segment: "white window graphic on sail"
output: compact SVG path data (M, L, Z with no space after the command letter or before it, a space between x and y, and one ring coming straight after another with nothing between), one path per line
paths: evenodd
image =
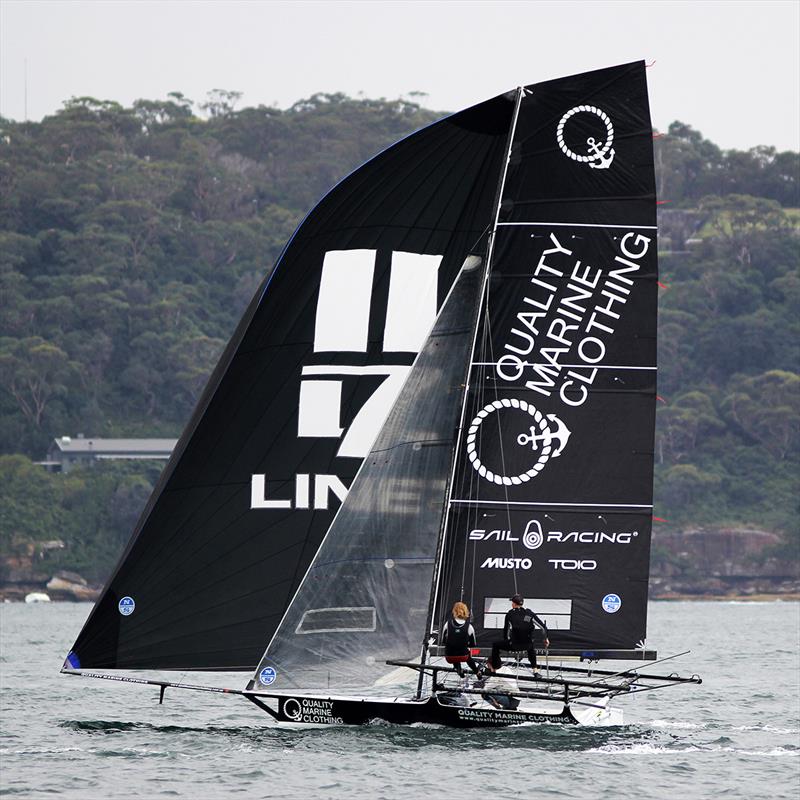
M300 387L300 409L304 410L298 417L298 437L339 437L344 429L340 425L340 418L342 382L330 380L302 380Z
M410 367L399 364L359 366L325 365L305 366L302 371L298 419L298 436L340 438L344 434L337 456L362 458L366 456L401 389ZM328 251L324 257L316 319L314 352L336 351L361 352L367 351L376 251L371 250ZM392 253L391 269L383 339L383 352L418 353L435 320L437 311L438 271L443 256L396 251ZM386 377L359 411L346 433L341 425L341 396L345 376L377 375Z
M403 252L393 252L383 347L385 352L419 352L436 318L438 271L442 256L421 255Z
M410 369L407 353L418 354L437 316L438 274L442 256L392 251L385 313L373 303L377 252L371 249L331 250L324 255L316 313L313 351L317 353L353 354L361 364L309 364L302 368L299 388L297 434L299 438L326 438L340 440L336 457L365 458L400 392ZM301 509L328 510L331 494L343 502L348 489L336 475L295 475L294 500L266 496L267 475L254 474L251 480L251 509ZM364 376L375 376L381 379L348 425L342 414L346 382ZM393 356L383 357L380 364L363 364L364 356L369 347L370 319L385 319L382 333L373 329L373 341L379 335L384 353L398 353L397 363L392 364Z
M312 609L305 612L295 631L298 634L311 634L345 632L374 632L377 627L375 607L333 607L331 608Z
M346 251L330 251L325 254L322 271L316 317L314 347L315 352L332 351L344 351L365 352L367 348L370 309L376 250L350 250Z
M557 630L570 630L572 599L554 599L530 598L525 600L525 607L533 611L542 619L550 631ZM484 601L484 629L503 629L505 614L511 609L508 598L486 597Z

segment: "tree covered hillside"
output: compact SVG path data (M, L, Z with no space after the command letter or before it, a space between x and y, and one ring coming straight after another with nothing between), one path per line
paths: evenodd
M177 92L167 102L139 100L130 108L89 98L72 99L59 113L35 124L0 120L0 449L0 533L4 549L22 541L63 538L68 547L46 558L102 578L155 478L152 466L111 467L67 476L47 474L29 461L42 458L53 437L81 432L91 436L178 436L209 373L252 294L306 211L343 175L394 140L440 116L407 101L356 100L340 95L317 95L286 110L262 107L234 110L236 93L214 92L199 109ZM800 159L764 146L745 152L721 150L687 125L675 122L656 143L659 192L662 198L660 357L656 513L668 526L750 524L796 536L800 417L798 346Z

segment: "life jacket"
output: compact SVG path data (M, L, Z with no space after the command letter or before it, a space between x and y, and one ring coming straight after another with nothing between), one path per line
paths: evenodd
M445 655L469 655L469 647L470 641L469 630L470 626L469 619L460 625L456 623L455 618L451 616L447 624L447 635L445 645Z
M513 645L528 647L532 641L535 628L532 612L525 608L516 608L508 612L508 618L511 624L510 641Z

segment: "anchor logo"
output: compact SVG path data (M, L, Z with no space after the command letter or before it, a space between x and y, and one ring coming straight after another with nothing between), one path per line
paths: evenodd
M544 468L550 459L561 455L568 442L571 432L563 422L554 414L544 415L529 402L513 398L493 401L480 410L472 421L467 431L467 455L474 469L485 479L499 485L519 485L528 481L537 476ZM501 475L487 468L478 455L476 443L478 432L485 419L502 409L517 409L530 415L533 419L529 434L521 433L516 440L518 445L523 447L530 445L532 451L538 453L537 461L532 467L524 472L514 476Z
M613 147L614 130L610 119L606 113L595 106L581 105L571 109L563 115L558 124L556 134L559 147L566 156L580 163L587 163L591 169L606 169L610 167L615 155ZM595 115L605 124L606 130L605 142L599 142L593 137L586 138L587 154L581 154L574 152L565 141L564 130L567 122L578 113L590 113Z
M520 434L517 438L517 442L521 447L530 444L533 451L537 451L540 441L543 445L552 446L554 441L558 442L558 446L553 451L549 457L555 458L561 455L571 435L571 431L566 426L555 414L548 414L547 419L557 426L554 432L547 428L544 433L536 434L536 425L530 426L530 435Z

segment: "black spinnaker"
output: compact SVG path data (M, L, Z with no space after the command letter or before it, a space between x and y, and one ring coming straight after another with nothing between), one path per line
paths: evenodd
M439 121L390 147L339 183L306 218L287 246L269 280L258 291L220 361L113 574L67 659L72 667L163 669L250 670L256 665L306 571L351 482L386 417L437 314L468 254L483 245L513 105L513 96L501 96Z

